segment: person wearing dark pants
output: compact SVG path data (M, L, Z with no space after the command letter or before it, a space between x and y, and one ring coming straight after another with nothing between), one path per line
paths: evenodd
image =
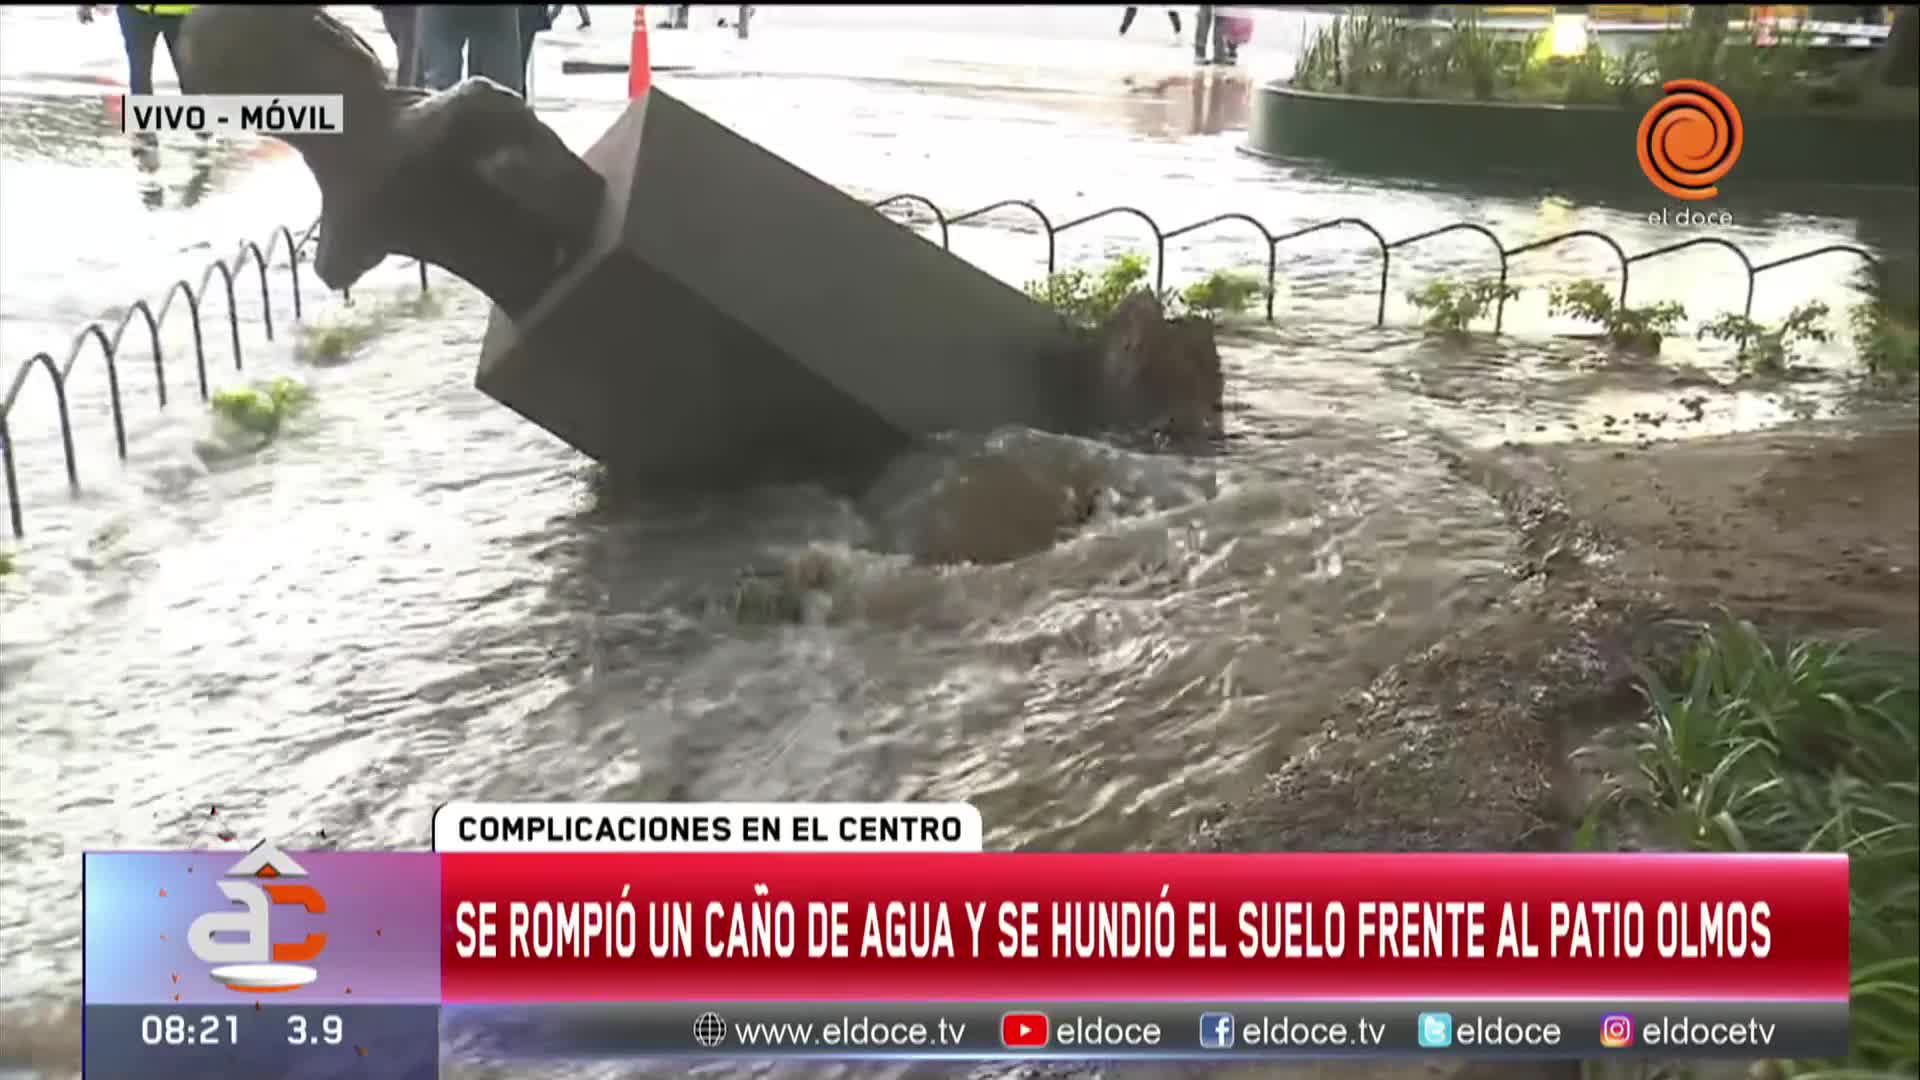
M551 29L553 16L559 9L543 4L519 6L519 29L521 45L522 88L531 86L530 65L534 42L537 34Z
M418 37L421 71L426 87L437 91L449 89L461 81L463 74L470 77L485 77L509 89L523 93L519 7L512 5L434 5L421 5Z
M572 5L575 9L579 17L578 28L583 29L591 28L591 20L588 6L583 4ZM567 5L562 4L549 6L544 17L545 25L542 29L550 29L554 20Z
M1222 61L1226 54L1223 41L1225 29L1221 21L1216 18L1214 5L1201 5L1197 8L1194 46L1195 62L1202 64ZM1209 59L1209 45L1212 55Z
M377 5L388 33L394 43L397 57L394 83L398 87L411 87L419 85L419 62L416 31L420 5Z
M1119 31L1120 36L1125 36L1128 32L1138 13L1139 8L1135 6L1129 6L1125 8ZM1182 32L1182 24L1178 11L1170 8L1167 13L1173 31L1177 38Z
M129 65L129 93L138 96L153 95L153 68L159 41L165 40L170 60L178 70L181 25L193 5L139 5L123 4L117 6L118 20ZM79 9L81 23L92 23L94 5L83 5Z

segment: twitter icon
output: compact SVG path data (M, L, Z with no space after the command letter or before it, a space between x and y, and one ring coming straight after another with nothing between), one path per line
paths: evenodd
M1453 1020L1450 1013L1423 1013L1418 1015L1416 1027L1419 1045L1423 1048L1437 1049L1451 1046L1453 1041Z

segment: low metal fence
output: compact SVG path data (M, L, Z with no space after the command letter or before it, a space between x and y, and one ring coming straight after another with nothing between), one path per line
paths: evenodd
M1045 240L1047 273L1057 272L1058 236L1101 220L1124 216L1143 223L1152 235L1155 288L1165 289L1167 242L1228 226L1250 230L1260 237L1266 248L1266 320L1273 321L1281 246L1308 236L1345 227L1367 233L1379 255L1376 324L1384 327L1393 253L1453 233L1473 233L1484 238L1498 257L1501 293L1495 305L1494 332L1503 329L1506 287L1515 258L1585 239L1602 244L1614 255L1619 271L1617 302L1625 307L1633 265L1704 245L1731 252L1747 276L1743 314L1751 317L1756 281L1765 272L1831 254L1849 254L1871 265L1875 256L1861 247L1835 243L1759 264L1735 243L1715 237L1697 237L1629 255L1617 240L1598 230L1577 229L1509 248L1483 224L1458 222L1392 240L1363 218L1341 217L1277 233L1249 213L1229 212L1170 229L1136 206L1114 206L1057 223L1035 203L1019 199L1002 200L953 215L925 196L905 192L870 202L875 211L918 210L936 226L942 247L951 251L952 229L1001 211L1023 211L1038 223ZM11 525L16 538L25 535L10 420L15 403L34 369L45 369L53 386L69 486L77 491L79 479L67 393L71 373L88 340L97 343L106 363L109 398L118 455L124 462L127 452L122 390L115 358L121 341L137 316L143 321L153 353L156 392L162 408L167 404L166 374L160 329L175 300L184 297L191 320L198 387L203 402L210 396L200 305L217 275L227 297L229 330L236 371L244 368L235 284L250 261L258 272L266 338L274 340L268 269L282 244L287 248L295 320L302 317L301 261L318 231L318 221L297 237L285 226L276 229L266 250L244 241L232 264L217 259L201 276L197 288L182 279L172 286L157 311L137 300L111 331L92 322L77 335L64 360L57 363L49 353L38 353L17 370L0 405L0 466L4 471ZM419 264L420 290L429 288L425 263Z
M1625 307L1632 265L1706 245L1723 249L1737 258L1747 277L1742 315L1751 317L1757 278L1762 273L1829 254L1850 254L1872 265L1876 257L1861 247L1839 243L1756 264L1739 245L1716 237L1697 237L1630 255L1615 238L1597 230L1578 229L1508 248L1491 229L1477 223L1457 222L1390 241L1372 224L1360 218L1341 217L1276 234L1251 214L1229 212L1167 230L1150 213L1133 206L1113 206L1057 224L1035 203L1018 199L1001 200L958 214L949 214L926 196L907 193L887 197L871 204L877 211L904 206L923 211L938 228L941 245L951 251L951 229L998 211L1022 210L1038 221L1046 241L1047 274L1056 273L1059 235L1096 221L1119 216L1131 217L1145 225L1152 235L1156 291L1165 289L1166 242L1221 226L1236 225L1253 230L1264 242L1267 254L1265 318L1272 322L1281 246L1301 238L1342 227L1361 230L1371 238L1380 257L1375 325L1384 326L1393 252L1443 236L1463 232L1484 236L1498 257L1501 294L1496 302L1494 332L1503 330L1506 289L1514 257L1554 248L1574 240L1590 239L1604 244L1616 258L1619 271L1618 304Z
M144 300L136 299L111 329L93 321L76 334L62 361L45 352L36 353L16 370L0 403L0 470L6 486L10 525L16 539L25 535L11 420L17 401L35 371L44 371L52 388L69 487L77 492L80 482L68 390L74 370L89 341L96 344L105 364L109 405L118 457L124 462L128 455L123 388L118 363L121 343L138 318L151 349L157 402L162 409L169 403L166 357L161 331L176 302L184 300L190 324L198 393L203 403L211 399L202 306L217 278L226 300L229 337L236 371L244 370L244 352L237 299L249 263L257 274L265 339L270 343L276 338L269 270L284 247L295 321L305 314L301 262L318 235L318 220L297 235L287 226L276 226L264 250L252 241L243 240L231 262L216 258L199 276L197 285L184 278L175 281L156 310ZM422 293L429 288L427 265L417 264Z

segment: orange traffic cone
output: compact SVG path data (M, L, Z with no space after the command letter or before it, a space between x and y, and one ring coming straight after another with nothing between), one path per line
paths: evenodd
M629 99L636 99L646 93L650 86L651 71L649 50L648 29L643 5L636 5L630 47Z

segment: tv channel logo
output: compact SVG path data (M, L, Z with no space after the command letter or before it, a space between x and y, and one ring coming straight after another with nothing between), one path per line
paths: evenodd
M1603 1048L1612 1049L1621 1049L1633 1047L1635 1027L1633 1017L1628 1014L1615 1013L1604 1016L1601 1021L1600 1034L1600 1043Z
M1416 1025L1418 1044L1423 1048L1435 1049L1451 1047L1453 1040L1453 1019L1450 1013L1420 1013Z
M326 933L309 933L298 943L278 943L271 941L270 912L273 905L298 905L311 914L324 914L328 908L322 895L306 883L281 883L284 879L308 877L304 867L263 839L216 884L220 891L243 910L230 909L203 914L188 927L188 945L195 957L212 966L211 977L239 993L268 993L286 991L310 984L319 976L317 970L305 965L320 955L327 943Z
M1200 1018L1199 1042L1202 1048L1219 1050L1230 1049L1235 1045L1235 1017L1232 1013L1216 1012L1205 1012Z
M1657 189L1676 199L1694 201L1714 198L1718 193L1717 183L1738 164L1744 144L1744 125L1738 108L1721 89L1696 79L1669 80L1663 84L1664 96L1647 110L1637 133L1637 154L1644 173Z

